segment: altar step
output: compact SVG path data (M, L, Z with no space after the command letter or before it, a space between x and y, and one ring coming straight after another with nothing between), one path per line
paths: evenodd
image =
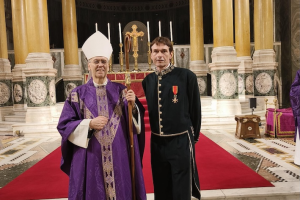
M59 132L57 130L57 122L49 122L47 123L22 123L20 124L16 123L12 125L12 130L14 135L20 134L18 135L25 137L46 136L58 136L59 134Z
M11 122L1 121L0 124L0 136L8 135L12 135L13 134L12 129L12 125L16 122Z

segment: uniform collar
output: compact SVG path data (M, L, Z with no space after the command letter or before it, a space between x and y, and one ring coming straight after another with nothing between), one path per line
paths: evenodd
M175 67L176 66L171 65L171 62L166 68L160 71L156 69L155 70L155 74L159 76L162 76L172 71Z

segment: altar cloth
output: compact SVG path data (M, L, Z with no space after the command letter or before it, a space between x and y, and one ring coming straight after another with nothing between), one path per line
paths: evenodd
M295 131L295 125L292 108L279 109L269 108L267 109L266 118L266 135L273 137L281 138L284 137L294 137Z

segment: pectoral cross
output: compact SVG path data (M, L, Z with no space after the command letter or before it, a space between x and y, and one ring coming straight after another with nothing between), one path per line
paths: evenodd
M144 32L141 31L139 32L138 33L136 29L138 28L135 24L131 27L133 31L131 32L126 32L126 34L129 34L132 39L133 43L132 41L133 45L132 43L133 56L135 60L134 69L135 67L134 71L141 71L138 68L137 60L138 56L138 37L140 37L144 36Z

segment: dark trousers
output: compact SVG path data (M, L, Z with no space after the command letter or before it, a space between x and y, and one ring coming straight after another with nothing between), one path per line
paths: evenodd
M183 134L178 136L166 137L162 137L152 134L151 139L151 161L153 178L154 188L154 200L190 200L191 198L192 171L191 170L191 155L190 144L188 134Z

